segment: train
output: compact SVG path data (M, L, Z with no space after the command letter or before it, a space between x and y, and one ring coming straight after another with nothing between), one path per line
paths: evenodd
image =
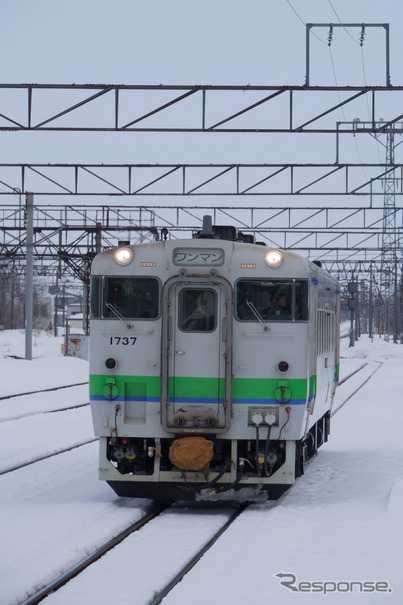
M257 502L279 498L304 472L305 463L317 454L319 447L329 439L332 404L339 378L339 333L340 289L337 280L319 265L290 250L272 248L232 226L214 225L211 216L204 216L202 226L185 239L170 239L166 233L156 241L134 244L125 241L98 254L92 262L90 296L90 404L95 435L99 437L99 479L107 481L119 496L171 501L214 501Z

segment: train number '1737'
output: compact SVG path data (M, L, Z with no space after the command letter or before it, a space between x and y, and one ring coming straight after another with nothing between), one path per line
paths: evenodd
M132 337L111 336L110 337L109 341L110 345L126 345L124 346L130 345L134 345L137 339L137 337L131 336Z

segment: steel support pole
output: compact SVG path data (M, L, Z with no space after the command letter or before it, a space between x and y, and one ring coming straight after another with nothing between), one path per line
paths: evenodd
M387 87L391 86L390 65L390 39L389 28L389 24L384 24L386 35L386 85Z
M372 272L371 270L370 276L369 297L369 316L368 320L369 330L369 336L372 341L373 335L373 293Z
M398 343L400 334L399 325L399 308L398 285L398 264L397 259L395 256L394 269L394 310L393 333L393 339L394 343Z
M310 84L310 31L312 24L308 23L306 25L306 71L305 82L305 86L309 86Z
M32 341L33 319L33 214L34 198L32 193L27 193L26 196L26 271L25 298L25 358L28 360L32 360Z
M354 347L355 343L354 326L354 311L355 310L351 309L350 314L350 336L349 347Z

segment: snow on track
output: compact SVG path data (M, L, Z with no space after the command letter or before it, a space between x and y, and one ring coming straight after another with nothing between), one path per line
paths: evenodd
M57 414L37 415L6 422L0 424L0 472L4 472L17 466L28 463L40 457L53 454L70 447L81 444L94 438L92 428L91 414L89 407L65 411Z
M0 569L0 605L17 605L28 596L82 559L106 541L140 518L150 504L149 500L119 499L105 483L96 480L97 454L97 444L94 443L36 464L34 474L31 466L0 478L0 531L3 554Z
M0 402L0 422L36 414L49 412L74 406L89 402L88 384L86 384L48 392L40 392L27 395L15 396L11 399L5 399Z
M138 605L146 605L223 525L228 519L230 510L223 508L214 509L203 507L197 509L173 506L136 533L130 536L116 548L57 592L44 600L44 605L88 605L89 600L97 605L108 605L119 603L134 603ZM89 598L88 586L93 586L94 590ZM206 577L205 583L210 584Z

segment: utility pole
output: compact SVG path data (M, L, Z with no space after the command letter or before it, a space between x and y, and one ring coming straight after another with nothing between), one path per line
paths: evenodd
M368 324L369 328L368 333L372 341L373 337L373 284L372 267L371 269L370 277L369 294L369 299L368 320Z
M26 269L25 302L25 358L28 360L32 360L32 341L33 319L33 213L34 199L32 193L26 193L26 210L25 214L26 230Z
M398 278L401 261L398 257L398 239L396 219L396 193L399 188L400 179L396 176L395 157L395 148L403 142L395 143L395 134L403 135L403 122L388 122L382 119L375 122L362 121L358 118L350 122L337 122L337 129L340 125L351 126L353 134L362 129L368 129L373 125L377 126L374 134L370 133L386 150L385 165L385 171L382 180L384 201L383 206L382 233L379 291L379 309L378 326L382 326L385 339L389 339L389 334L392 333L394 343L400 342L401 334L398 288ZM339 144L337 135L336 142L336 162L339 162ZM386 143L380 139L386 135ZM371 208L373 203L371 191Z

